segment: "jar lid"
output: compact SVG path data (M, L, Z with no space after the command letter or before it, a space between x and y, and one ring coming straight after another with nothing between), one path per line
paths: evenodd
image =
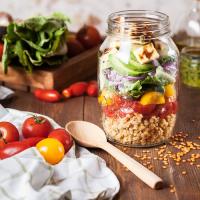
M200 47L184 47L181 52L181 56L182 55L189 58L193 60L200 60Z

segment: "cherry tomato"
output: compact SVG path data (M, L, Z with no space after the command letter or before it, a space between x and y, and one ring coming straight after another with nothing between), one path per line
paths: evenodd
M53 138L58 140L63 144L65 151L66 154L72 146L73 145L73 141L71 136L65 129L59 128L54 130L49 134L48 138Z
M76 36L74 37L69 37L67 41L68 52L68 56L71 57L75 56L81 53L85 50L83 46L76 38Z
M18 142L12 142L5 145L5 147L0 150L0 159L4 159L10 157L23 151L29 148L30 147L26 144L20 141L16 141Z
M49 120L41 116L32 116L34 117L30 117L25 120L22 126L22 133L24 137L24 138L37 137L47 137L48 135L52 130L53 129L51 124L50 124Z
M157 105L157 107L155 111L155 115L161 117L159 118L164 118L168 115L171 114L175 114L177 111L177 102L175 101L173 102L166 102L165 104L161 105Z
M61 142L56 139L51 138L47 138L37 143L36 147L41 154L47 162L53 165L57 164L58 163L63 159L65 152L64 147Z
M0 61L2 58L4 45L1 43L0 44Z
M70 88L65 88L62 92L62 93L65 98L69 98L72 97L72 92Z
M118 109L115 105L111 105L109 106L105 106L101 109L103 109L103 112L106 116L111 117L116 117Z
M155 104L143 105L138 102L134 102L133 107L133 108L135 111L135 112L145 115L151 115L155 109L156 105Z
M96 80L92 80L87 83L89 84L96 84L97 86L97 81Z
M77 82L71 85L69 86L71 87L69 87L72 94L72 96L81 96L86 92L88 85L86 82Z
M58 102L61 98L61 97L60 93L56 90L40 89L36 89L34 92L35 97L39 99L40 100L48 102Z
M96 46L101 43L101 39L102 41L100 34L96 28L92 26L85 25L85 26L80 29L77 34L77 38L82 44L86 49L89 49L95 46Z
M33 138L29 138L22 140L22 142L27 144L28 145L30 146L28 147L32 147L36 146L37 143L46 138L42 137L31 137Z
M13 124L9 122L3 121L4 122L0 122L0 139L1 145L2 147L3 143L7 143L17 141L19 140L19 133L17 129Z
M98 95L98 85L93 83L90 83L87 88L87 91L86 91L88 95L89 96L93 97L97 97Z

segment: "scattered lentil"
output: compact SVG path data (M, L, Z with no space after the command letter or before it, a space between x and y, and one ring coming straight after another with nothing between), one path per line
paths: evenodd
M183 176L184 175L188 173L186 171L182 171Z

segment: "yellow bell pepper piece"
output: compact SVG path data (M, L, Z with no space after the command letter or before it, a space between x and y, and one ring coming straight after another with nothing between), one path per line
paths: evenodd
M108 106L112 104L112 99L103 95L105 94L102 92L100 96L98 98L99 105L100 104L103 106Z
M165 103L165 99L163 94L159 92L148 92L141 97L140 102L142 105L155 104L163 104Z
M172 97L176 95L176 93L175 89L174 84L169 84L165 86L165 96L168 97Z

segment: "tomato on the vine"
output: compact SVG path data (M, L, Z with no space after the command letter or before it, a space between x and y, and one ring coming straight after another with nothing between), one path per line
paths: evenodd
M24 138L37 137L47 137L50 132L51 132L53 128L48 119L45 118L41 116L32 116L34 117L27 118L24 122L22 126L22 133L24 137Z
M0 159L4 159L10 157L23 151L29 148L29 145L26 144L20 141L15 141L17 142L12 142L5 145L0 151Z
M62 143L65 149L65 153L67 153L72 146L73 145L73 141L71 136L66 130L62 128L57 128L59 129L55 129L49 134L48 138L52 138L56 139Z
M4 146L4 142L5 144L7 143L17 141L19 140L19 133L17 129L12 123L4 121L3 121L1 122L0 123L0 146Z

